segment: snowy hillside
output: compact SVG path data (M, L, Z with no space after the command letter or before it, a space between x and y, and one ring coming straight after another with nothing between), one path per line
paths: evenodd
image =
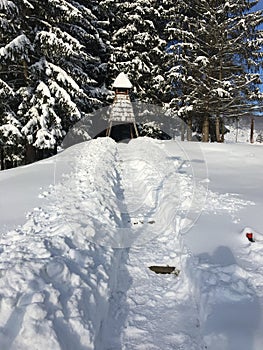
M198 350L202 349L221 350L261 350L263 342L263 266L263 237L262 220L263 204L262 169L263 157L261 145L244 144L201 144L140 138L127 144L117 143L107 137L73 146L55 157L28 166L0 172L1 243L0 252L0 350L32 349L95 350ZM156 274L148 268L153 265L174 266L180 274ZM246 232L254 233L255 243L248 242Z

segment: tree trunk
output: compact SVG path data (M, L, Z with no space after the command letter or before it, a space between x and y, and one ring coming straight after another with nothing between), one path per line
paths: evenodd
M30 144L27 144L26 147L26 157L25 155L26 160L26 164L28 164L32 163L36 161L36 152L34 146Z
M254 117L252 117L251 120L250 136L250 143L254 143Z
M221 137L221 141L219 142L224 143L224 139L225 141L224 136L224 132L222 132Z
M10 157L10 168L14 168L14 160L11 152Z
M223 117L221 120L221 131L220 129L221 133L221 137L220 142L223 143L224 143L225 137L224 139L225 135L225 125Z
M188 117L187 124L187 141L192 141L192 117Z
M239 118L237 118L236 121L236 140L235 140L237 144L238 140L239 126Z
M54 156L55 154L56 156L57 152L58 147L57 142L54 147L53 154ZM138 136L137 135L137 137L138 137Z
M23 68L23 72L26 83L28 80L28 66L26 61L24 59L22 62Z
M215 126L216 138L216 142L221 142L220 133L220 118L218 115L216 118Z
M1 163L1 170L4 170L5 169L4 158L4 150L2 146L1 149L0 153Z
M185 123L183 119L181 121L181 141L184 141L185 139Z
M35 161L38 161L44 159L44 149L35 149Z
M203 121L202 132L202 142L209 142L209 117L207 116L205 116Z

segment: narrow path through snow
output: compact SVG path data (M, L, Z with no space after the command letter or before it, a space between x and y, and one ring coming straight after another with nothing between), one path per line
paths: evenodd
M229 341L213 334L208 321L219 310L222 297L225 306L235 298L239 298L235 306L242 305L241 294L252 301L250 305L254 308L258 305L253 293L254 288L261 289L260 268L251 274L252 264L248 264L246 246L242 252L241 256L228 266L217 266L206 257L194 256L185 244L186 236L181 234L180 228L198 215L206 190L201 178L193 178L189 172L191 162L179 153L169 151L171 143L144 138L132 141L128 144L117 144L107 137L76 146L70 151L65 151L63 164L66 158L74 170L53 187L47 196L48 204L34 209L25 225L0 237L0 288L1 292L0 315L0 350L35 349L70 350L74 349L119 350L175 350L199 350L211 345L216 340L222 345ZM237 209L248 204L232 195L219 195L210 191L208 195L209 202L203 209L207 213L226 210L231 218ZM181 271L178 277L174 275L156 275L147 267L158 264L175 266ZM262 255L254 248L250 248L249 252L253 261L262 262ZM61 173L60 157L57 156L57 170Z

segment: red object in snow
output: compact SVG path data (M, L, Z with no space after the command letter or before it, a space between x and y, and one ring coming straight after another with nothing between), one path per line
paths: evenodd
M246 233L246 236L250 242L255 242L255 241L253 237L253 233Z

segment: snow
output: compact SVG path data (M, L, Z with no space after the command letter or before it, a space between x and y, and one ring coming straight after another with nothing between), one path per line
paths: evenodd
M13 96L14 96L14 92L12 88L8 86L9 85L4 82L4 81L0 79L0 96L3 98L9 95L9 94Z
M36 91L42 93L40 94L49 98L51 97L51 95L48 87L45 83L41 81L38 85L36 89Z
M40 46L45 50L47 47L51 47L56 48L57 51L65 52L64 53L69 56L72 55L77 55L79 52L83 47L78 41L70 35L65 32L61 31L59 28L53 27L54 32L47 31L41 30L43 31L38 31L36 35L36 42L39 42Z
M6 0L0 0L0 9L2 10L6 10L12 12L9 10L16 10L16 6L15 5L12 1Z
M11 135L14 135L21 136L21 134L19 130L15 125L9 124L5 124L1 126L0 127L0 131L5 138L7 138ZM12 144L12 140L8 140L5 145Z
M14 60L16 55L18 55L22 59L26 59L27 51L33 48L32 47L32 46L29 39L23 34L21 34L14 39L4 47L0 47L0 57L1 57L5 59L11 58L9 59Z
M220 97L230 97L230 93L224 89L220 88L216 88L218 89L213 89L212 92L214 92Z
M262 331L263 291L263 248L262 213L263 209L262 166L262 146L246 144L199 144L191 142L164 141L142 138L118 144L108 137L78 144L49 159L27 166L0 172L1 210L0 287L1 291L0 320L0 348L4 350L21 349L87 349L110 350L165 349L261 350L263 339ZM147 268L152 265L174 266L181 271L178 275L158 275ZM254 233L255 243L249 242L245 236L249 232Z
M71 89L76 91L80 93L83 93L83 91L78 85L64 70L57 66L49 62L45 62L46 68L49 72L57 75L57 81L63 85L68 85L72 88Z
M131 89L132 87L132 85L126 74L123 72L121 72L117 77L115 80L113 84L113 88L122 88Z
M202 62L200 63L204 66L207 66L209 63L209 59L205 56L198 56L195 60L196 63Z
M67 107L71 109L71 113L75 118L79 119L81 118L81 114L77 107L77 106L71 99L71 97L67 91L63 88L56 82L52 80L50 80L49 83L50 90L55 97L59 100L60 103L64 103L68 106Z

